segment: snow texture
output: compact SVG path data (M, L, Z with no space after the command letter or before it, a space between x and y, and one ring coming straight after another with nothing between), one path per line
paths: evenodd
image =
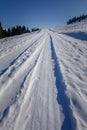
M87 71L87 37L86 35L87 21L81 21L83 22L72 24L74 25L70 25L63 27L58 27L51 29L45 29L38 32L33 33L29 33L18 36L6 38L0 40L0 130L87 130ZM82 32L82 37L79 36Z

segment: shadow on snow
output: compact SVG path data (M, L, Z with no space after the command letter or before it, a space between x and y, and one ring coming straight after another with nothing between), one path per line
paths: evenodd
M69 105L70 105L69 99L68 98L65 93L66 89L66 86L64 82L63 83L63 78L61 73L59 65L56 54L53 44L51 36L50 37L51 42L49 43L51 43L52 57L52 58L54 62L54 74L56 78L56 86L58 91L57 96L58 105L59 104L62 106L64 117L65 115L64 120L61 130L75 130L76 128L75 127L76 125L75 120L72 115L72 112Z

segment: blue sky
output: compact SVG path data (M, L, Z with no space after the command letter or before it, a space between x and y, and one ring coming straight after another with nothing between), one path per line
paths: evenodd
M87 14L87 0L0 0L0 20L5 28L10 27L16 25L25 25L31 28L32 27L47 28L59 25L63 25L66 24L67 20L70 18L71 18L76 15L77 16L79 16L81 14Z

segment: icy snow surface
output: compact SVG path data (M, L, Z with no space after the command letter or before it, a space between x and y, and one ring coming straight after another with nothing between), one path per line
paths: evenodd
M0 130L87 130L87 41L85 40L77 39L68 35L64 34L65 32L65 27L63 27L61 32L61 29L42 30L42 31L29 34L28 33L23 35L7 38L1 39L0 42ZM82 24L80 22L78 27L81 32ZM72 27L71 26L68 32L69 34ZM76 32L76 28L73 32ZM84 30L85 33L85 29Z

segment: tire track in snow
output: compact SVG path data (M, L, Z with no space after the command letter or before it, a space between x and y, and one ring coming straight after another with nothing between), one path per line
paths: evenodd
M42 51L41 51L38 59L36 63L36 65L33 70L31 75L30 80L29 86L27 86L28 88L24 97L23 103L22 103L21 107L17 120L15 127L15 130L17 129L17 130L21 128L21 129L28 129L26 128L33 130L35 126L36 125L32 123L35 123L35 117L36 113L37 113L35 109L37 105L37 100L39 92L37 87L34 86L36 85L38 80L39 80L39 77L35 77L34 79L35 71L37 71L38 64L39 66L40 64L39 63L41 58L42 60L43 48L42 50ZM31 106L33 106L31 111L31 114L33 114L30 120L31 121L27 121L29 117L29 115L26 115L26 112L23 117L22 113L25 113L22 111L26 111L27 112L29 108L30 110ZM21 122L22 121L23 123L23 119L25 123L26 122L25 128L24 127L19 125ZM44 45L45 40L43 43ZM26 100L30 99L29 100L29 101Z
M79 129L86 129L87 125L87 108L86 110L87 102L86 98L87 94L86 90L87 82L87 78L85 77L87 74L87 63L86 65L87 57L87 45L82 41L78 41L75 39L71 39L73 38L64 35L56 34L52 34L53 42L55 43L54 45L57 57L58 57L59 62L60 66L66 86L66 94L68 97L70 101L70 107L72 111L74 119L75 119L75 125L74 125L76 130ZM86 96L85 94L86 92ZM60 37L61 36L63 37Z
M4 120L6 124L7 122L6 126L4 125L6 128L5 130L7 130L7 128L10 130L12 130L15 124L15 122L18 116L20 111L21 105L26 94L25 94L27 90L27 87L25 82L29 82L29 79L32 73L34 68L36 65L37 61L39 57L39 55L35 62L33 66L32 65L32 69L31 67L28 73L27 71L27 73L24 77L22 81L18 90L17 91L15 96L13 98L12 96L12 101L7 107L6 109L5 107L4 113L2 110L2 115L0 112L1 116L0 123L3 123ZM12 107L12 109L10 114L9 111ZM18 107L17 108L17 109L14 108ZM1 130L2 130L2 128L0 129ZM11 117L8 117L9 116Z
M43 37L41 35L39 38L26 49L20 54L19 55L19 56L12 61L8 67L3 70L2 71L0 78L0 86L2 86L8 79L9 77L10 79L13 74L14 73L16 72L19 67L23 64L24 64L24 61L25 63L32 54L38 47L40 43L40 39Z
M65 116L64 122L63 122L61 130L75 130L75 120L72 115L72 112L70 108L70 103L68 98L65 93L66 89L66 86L63 80L62 74L61 74L59 65L56 54L55 49L53 44L56 44L54 43L53 43L52 38L50 35L50 41L52 54L52 58L54 62L54 75L56 79L56 85L58 92L57 97L58 105L59 103L62 107L64 116Z
M50 45L50 38L48 34L46 34L45 39L43 43L43 48L41 52L38 60L30 78L30 80L27 91L26 92L23 102L21 106L21 108L17 119L14 130L20 130L18 129L25 130L23 129L28 130L59 130L60 128L60 124L62 123L59 123L60 117L60 113L56 99L56 94L54 84L54 78L52 64Z
M23 50L13 61L12 60L10 64L9 62L9 66L8 66L2 70L1 69L0 76L2 76L9 68L10 67L21 57L23 57L21 56L34 46L36 45L43 35L42 33L42 35L37 38L39 39L35 39L32 43L32 39L31 42L31 43L32 44L28 45L28 47ZM19 44L20 44L20 43L19 42Z
M33 53L29 59L28 57L28 59L18 70L14 75L12 78L8 79L8 82L4 85L6 85L6 89L3 85L3 89L0 93L0 104L2 104L2 106L0 106L0 124L7 115L9 111L10 106L12 106L13 102L14 104L17 98L17 95L21 93L21 90L26 79L29 74L35 66L39 57L39 55L43 45L41 45L43 44L39 45L37 49ZM34 60L33 61L33 62L30 61ZM6 92L6 96L5 94Z

